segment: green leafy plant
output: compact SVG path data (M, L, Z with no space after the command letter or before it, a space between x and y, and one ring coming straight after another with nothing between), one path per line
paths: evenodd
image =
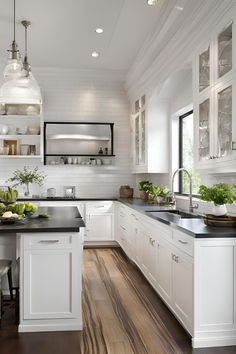
M151 199L155 199L157 197L166 197L170 192L168 188L167 187L157 186L152 184L149 188L148 193Z
M199 196L201 200L205 201L212 202L216 205L233 204L236 199L236 186L234 185L230 185L223 183L218 183L220 184L215 184L211 187L208 187L204 185L201 185L199 189Z
M140 181L139 184L139 189L142 191L147 192L152 184L151 182L147 181Z
M12 176L7 182L11 182L15 183L13 185L14 187L20 185L25 185L26 189L25 195L29 195L29 185L35 183L33 184L37 184L41 187L46 176L43 173L39 172L38 167L36 167L32 170L31 170L26 167L24 167L23 170L21 170L17 169L13 174L13 178Z

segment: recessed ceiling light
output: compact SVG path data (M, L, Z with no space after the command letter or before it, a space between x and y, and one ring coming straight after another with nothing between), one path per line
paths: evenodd
M100 53L96 51L93 51L92 54L91 54L93 58L95 58L99 57Z
M98 34L101 34L105 31L101 28L98 28L94 31Z
M147 4L150 5L156 5L158 2L158 0L147 0Z

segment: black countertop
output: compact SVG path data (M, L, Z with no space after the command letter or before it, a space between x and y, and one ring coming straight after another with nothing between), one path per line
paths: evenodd
M47 212L49 214L49 218L41 218L33 217L21 222L18 222L14 224L4 224L0 223L0 234L12 233L45 232L79 232L80 227L85 227L84 221L78 211L77 207L68 207L64 208L60 207L45 207L43 208L39 208L39 213Z
M18 198L17 201L71 201L69 202L78 201L114 201L118 199L114 198L77 198L71 198L60 196L56 197L38 197Z
M119 198L118 200L129 207L151 218L170 226L174 229L184 232L195 238L231 238L229 237L236 238L236 228L230 227L212 227L205 225L203 218L192 218L182 219L174 214L168 213L168 211L175 209L173 206L162 206L155 204L150 204L139 199L131 199ZM154 211L158 211L158 213L151 213Z

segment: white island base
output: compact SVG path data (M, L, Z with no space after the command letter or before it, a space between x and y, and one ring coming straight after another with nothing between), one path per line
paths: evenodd
M84 229L80 227L80 232L59 232L27 233L17 234L17 248L20 258L20 321L18 329L21 332L60 331L83 330L81 300L82 282L82 265L83 243L83 235Z

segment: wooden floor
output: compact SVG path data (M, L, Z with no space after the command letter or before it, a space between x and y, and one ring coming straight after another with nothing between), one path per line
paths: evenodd
M125 354L154 354L177 353L212 354L236 354L236 347L230 347L192 350L189 337L150 286L136 267L130 264L119 249L85 249L84 254L83 291L83 306L84 332L62 332L18 334L13 315L14 309L8 309L3 317L0 335L0 354ZM13 306L9 302L9 307Z

